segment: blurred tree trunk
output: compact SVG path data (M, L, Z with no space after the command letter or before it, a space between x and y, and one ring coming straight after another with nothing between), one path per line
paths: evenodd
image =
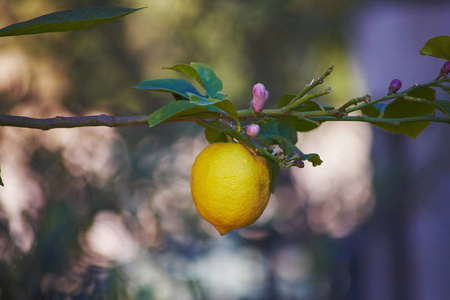
M447 125L432 124L415 140L374 129L373 148L374 180L377 203L373 218L361 234L360 246L355 258L358 267L352 276L358 276L356 289L359 294L353 293L352 299L380 299L423 300L450 299L450 263L448 257L450 249L450 129ZM435 78L444 61L428 57L421 57L417 52L428 39L440 35L448 35L448 16L450 12L450 5L432 5L414 6L406 4L370 7L360 15L354 42L356 46L358 59L362 65L371 95L378 96L385 94L390 81L395 78L402 80L404 89L417 82L426 82ZM449 99L449 94L437 93L437 99ZM385 45L397 45L392 48Z

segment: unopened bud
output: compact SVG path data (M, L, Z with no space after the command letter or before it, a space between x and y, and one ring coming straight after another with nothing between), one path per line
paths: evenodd
M395 93L402 87L402 83L401 81L397 79L393 79L390 84L389 88L388 89L388 95L390 95Z
M257 124L251 124L245 128L245 132L251 137L254 137L258 135L260 131L260 126Z
M250 103L250 107L257 113L261 112L263 109L264 105L267 100L269 96L269 94L264 85L260 83L258 83L253 86L253 98Z
M448 74L449 74L450 70L450 61L447 61L443 66L440 71L439 75L438 76L435 80L437 80Z

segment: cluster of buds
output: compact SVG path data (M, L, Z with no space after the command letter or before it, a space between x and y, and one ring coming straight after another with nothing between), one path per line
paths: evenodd
M253 98L248 106L251 107L255 113L258 113L262 111L265 103L267 100L269 96L269 92L266 90L264 85L260 83L258 83L253 86Z
M249 104L249 107L252 108L255 113L260 113L263 109L265 103L268 99L270 93L266 90L264 85L260 83L258 83L253 86L253 97ZM260 126L257 124L252 124L248 126L245 129L246 134L251 137L254 137L258 135L260 131Z
M272 151L272 155L273 155L277 157L281 160L281 165L283 168L287 168L294 167L302 168L305 166L303 161L302 160L302 154L298 152L294 153L294 155L290 157L284 154L283 150L277 145Z
M443 66L440 71L439 75L438 76L435 80L437 80L443 77L448 75L450 72L450 61L447 61Z
M402 86L402 82L401 81L397 79L393 79L390 84L389 88L388 89L388 93L387 95L395 94Z

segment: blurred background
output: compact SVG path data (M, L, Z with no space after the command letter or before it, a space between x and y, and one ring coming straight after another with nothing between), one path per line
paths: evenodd
M197 215L189 190L190 168L197 154L207 145L202 128L192 123L162 124L156 127L55 129L48 131L0 127L0 159L5 187L0 187L0 299L238 299L243 300L290 299L450 299L450 258L450 126L432 123L416 140L386 133L364 124L334 122L322 125L317 131L299 134L299 149L320 154L323 166L282 171L266 211L256 223L221 237L215 229ZM77 32L0 38L0 113L33 117L76 116L105 113L120 116L148 114L172 100L169 94L150 93L129 88L144 80L180 76L162 68L179 63L201 62L210 65L224 82L224 90L239 109L247 108L253 84L262 82L271 93L266 107L274 106L284 93L295 93L334 64L336 69L323 85L332 87L332 94L323 98L324 104L335 105L368 93L374 97L384 96L393 77L403 80L404 88L435 79L444 61L418 55L418 50L432 37L450 34L449 1L289 0L257 0L49 1L0 1L0 28L55 11L91 6L149 7L122 19ZM437 94L448 101L448 94Z

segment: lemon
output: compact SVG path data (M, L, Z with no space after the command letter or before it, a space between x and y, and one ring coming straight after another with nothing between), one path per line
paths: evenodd
M204 219L210 223L223 235L231 230L251 224L259 218L267 205L270 195L270 170L265 160L243 145L238 143L214 143L206 147L195 159L191 172L191 193L198 212Z

